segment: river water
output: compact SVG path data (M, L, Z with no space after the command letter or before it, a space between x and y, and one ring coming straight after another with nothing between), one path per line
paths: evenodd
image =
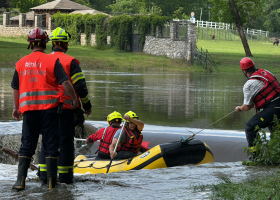
M93 114L85 119L88 123L99 126L105 126L107 114L117 111L123 114L130 110L135 111L139 117L146 125L143 133L145 138L145 131L156 135L160 138L167 138L173 141L179 140L182 135L187 136L192 134L185 129L195 132L213 123L234 110L235 106L242 105L243 97L242 89L246 80L242 73L230 74L214 74L175 72L130 72L83 70L86 78L89 91L89 97L93 105ZM252 168L240 165L242 158L247 158L241 153L246 143L244 128L246 121L255 113L253 111L238 113L233 113L216 123L197 135L197 139L202 139L210 146L217 162L198 166L191 165L162 169L121 172L109 174L85 175L76 175L79 181L73 185L59 184L55 190L49 192L36 181L36 173L31 171L28 175L27 190L17 193L10 189L16 178L17 165L0 164L0 199L16 199L20 198L35 199L62 199L89 199L138 199L142 198L149 199L210 199L211 191L195 192L192 186L217 183L222 176L230 177L235 181L241 180L263 169L252 170ZM14 69L2 67L0 71L0 135L21 132L21 122L14 122L11 117L12 109L12 91L10 84Z

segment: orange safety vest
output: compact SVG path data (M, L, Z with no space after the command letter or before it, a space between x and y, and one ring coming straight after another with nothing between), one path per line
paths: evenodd
M26 56L19 60L16 64L16 69L18 73L19 79L19 91L20 95L19 100L19 110L22 114L26 111L39 110L46 110L54 108L58 106L58 104L64 101L63 95L63 91L59 89L56 77L54 72L55 64L57 59L51 57L44 53L40 52L35 52Z
M76 96L78 100L78 108L81 108L80 100L75 88L74 88L72 79L71 78L70 73L71 63L74 59L79 65L79 61L76 59L68 55L63 52L53 52L49 54L49 55L56 58L59 58L61 65L63 66L66 73L67 74L70 81L75 91ZM64 101L63 109L72 109L71 104L71 97L66 93L64 88L60 84L60 89L64 91L65 97L65 103Z
M141 132L136 128L135 131L132 131L128 128L126 127L124 128L125 132L126 138L124 143L120 143L120 145L118 147L117 152L122 151L130 151L137 155L140 149L142 141L143 141L143 136Z

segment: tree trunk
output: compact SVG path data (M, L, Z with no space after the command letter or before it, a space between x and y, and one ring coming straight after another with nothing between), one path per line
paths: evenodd
M245 51L246 56L249 57L253 57L253 55L252 55L247 41L246 36L244 33L244 32L241 21L238 11L235 4L234 0L229 0L231 5L236 18L236 24L239 34L240 37Z

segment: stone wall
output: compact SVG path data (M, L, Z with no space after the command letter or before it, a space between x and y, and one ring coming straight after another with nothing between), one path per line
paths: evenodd
M43 28L41 27L40 26L41 22L40 19L40 15L35 15L35 27L26 27L26 23L25 18L26 20L26 14L22 13L19 16L19 25L15 27L13 26L9 26L9 23L10 13L4 13L3 16L3 25L0 25L0 36L13 36L11 37L20 36L24 36L28 35L30 31L37 27ZM49 36L51 32L51 17L48 13L46 16L47 26L44 30L46 30Z
M182 59L187 59L186 54L186 41L175 41L170 38L160 38L152 36L146 36L145 44L144 47L143 52L154 55L164 55L171 58Z
M158 32L156 36L146 36L145 46L144 44L143 52L154 55L164 55L171 58L180 59L184 59L189 61L191 58L191 44L192 44L196 45L196 26L194 23L186 22L183 23L187 23L186 34L186 38L181 38L179 41L179 22L175 21L170 23L170 38L166 38L160 37L162 35L158 34Z

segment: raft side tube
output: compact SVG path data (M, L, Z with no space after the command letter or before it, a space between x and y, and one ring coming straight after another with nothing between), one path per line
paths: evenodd
M205 163L214 162L214 158L213 154L211 150L203 141L194 139L196 140L192 140L187 143L180 142L176 142L163 144L160 145L162 151L162 155L167 166L168 167L178 166L182 165L193 164L201 164Z

